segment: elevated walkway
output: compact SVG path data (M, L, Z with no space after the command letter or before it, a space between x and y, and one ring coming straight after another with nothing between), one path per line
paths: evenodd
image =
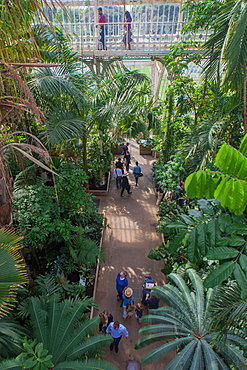
M121 340L118 353L107 348L107 353L102 357L106 360L111 362L120 370L126 370L127 360L135 360L139 362L142 356L153 348L152 345L140 350L135 350L134 346L139 337L138 330L145 324L139 324L134 317L123 322L122 313L122 309L116 298L115 279L119 271L126 270L128 274L129 286L134 289L135 304L141 301L142 293L142 286L145 275L151 275L157 282L161 286L165 283L164 276L160 271L164 263L150 260L147 256L151 248L158 246L162 242L160 234L156 233L155 228L157 224L157 218L156 214L157 210L155 193L152 181L152 173L151 168L155 159L148 155L140 156L138 153L138 146L136 142L130 140L131 165L129 177L129 181L131 185L132 194L129 195L124 192L124 198L120 198L120 190L116 190L115 179L111 179L110 194L106 197L99 197L100 201L100 212L104 212L107 219L108 226L105 233L103 241L103 247L105 254L105 262L100 264L100 269L96 297L96 302L99 306L99 311L94 310L95 316L106 309L113 314L114 319L125 325L129 332L129 337ZM142 367L143 370L163 370L165 366L171 359L174 353L172 353L150 365ZM135 187L134 177L132 173L132 167L137 159L142 168L144 175L139 181L139 186ZM146 306L144 310L144 315L148 314Z

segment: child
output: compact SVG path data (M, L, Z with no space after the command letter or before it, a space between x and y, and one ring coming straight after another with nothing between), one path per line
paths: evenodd
M136 311L136 312L135 316L139 324L141 324L141 319L143 314L143 310L144 310L142 307L141 303L137 303L135 311Z
M99 331L103 333L101 334L105 334L107 326L112 322L113 322L113 317L111 313L110 313L106 310L103 311L103 312L99 314L101 320L99 324Z

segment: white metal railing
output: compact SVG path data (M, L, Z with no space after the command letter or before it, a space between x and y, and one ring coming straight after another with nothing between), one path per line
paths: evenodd
M195 35L181 35L182 22L156 22L132 22L131 25L132 39L131 46L131 50L143 51L166 50L172 45L178 42L190 39L202 43L207 40L208 36L205 32ZM100 40L100 28L96 28L93 23L68 23L63 25L67 33L70 34L72 47L78 51L94 51L103 49ZM105 43L108 51L122 50L124 46L122 39L125 31L123 22L119 23L105 23Z

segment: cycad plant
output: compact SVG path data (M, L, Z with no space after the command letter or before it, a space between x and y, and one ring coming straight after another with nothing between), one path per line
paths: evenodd
M34 297L30 299L29 309L30 317L31 340L34 340L33 345L33 351L29 351L26 344L23 351L25 360L29 359L32 364L31 368L44 369L37 366L42 359L38 359L38 352L45 362L51 361L53 369L90 369L117 370L114 366L98 359L98 350L112 341L110 336L97 335L93 336L91 334L92 330L96 327L99 321L99 316L90 320L85 312L93 302L89 299L80 300L79 298L65 300L60 302L60 296L56 294L46 297L44 296L40 298ZM23 361L23 355L19 355L16 359L8 360L0 365L0 369L13 368L17 369L22 369ZM30 342L26 343L32 346Z
M172 350L178 350L177 354L169 364L165 368L166 370L207 369L220 369L224 370L229 369L233 365L235 369L242 369L247 363L240 349L246 348L247 342L239 335L235 335L228 331L224 342L217 341L218 332L210 332L210 327L211 319L207 310L213 292L210 288L205 296L202 280L193 269L187 270L190 281L188 284L179 274L172 273L169 276L174 284L167 284L163 287L154 287L153 294L165 302L168 305L151 311L152 315L143 317L143 322L149 322L153 325L142 327L139 332L143 337L138 340L135 347L138 349L146 346L152 343L162 341L161 345L143 356L140 364L145 365L150 363L165 355Z

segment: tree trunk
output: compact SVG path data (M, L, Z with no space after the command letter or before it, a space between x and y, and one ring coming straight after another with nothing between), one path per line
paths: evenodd
M82 142L83 140L83 164L84 170L87 176L88 176L88 171L87 154L87 142L86 135L83 135ZM85 186L88 191L89 187L89 183L87 182L86 184L85 182Z
M1 151L0 154L0 227L7 226L11 224L12 222L12 195L11 184L11 180L6 169L6 166Z

